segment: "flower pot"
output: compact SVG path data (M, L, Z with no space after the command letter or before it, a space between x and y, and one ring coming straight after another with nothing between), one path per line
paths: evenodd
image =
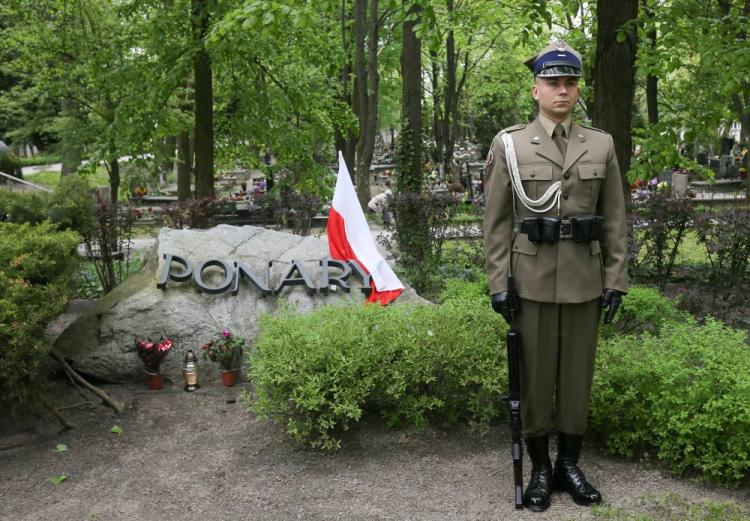
M223 385L230 387L235 385L236 383L238 371L237 369L231 369L227 370L222 368L221 373L221 380Z
M163 377L161 373L156 373L146 372L147 385L149 390L158 390L162 389L163 385Z

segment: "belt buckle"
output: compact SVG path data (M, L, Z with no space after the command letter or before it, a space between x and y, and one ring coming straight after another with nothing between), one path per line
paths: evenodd
M568 219L561 220L560 233L560 239L573 239L572 221Z

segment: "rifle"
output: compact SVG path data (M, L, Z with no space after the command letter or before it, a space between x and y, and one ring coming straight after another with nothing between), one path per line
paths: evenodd
M516 509L523 509L523 479L522 475L523 459L522 431L520 391L520 359L521 339L519 331L512 328L508 330L506 338L509 381L509 395L506 400L509 408L512 443L512 454L514 473L514 497ZM514 314L519 308L518 301L513 289L512 273L508 275L508 279L511 307L511 313Z

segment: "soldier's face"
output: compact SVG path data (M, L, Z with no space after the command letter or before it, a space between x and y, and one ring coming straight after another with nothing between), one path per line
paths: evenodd
M552 120L559 122L565 120L572 111L575 106L579 93L578 77L541 77L537 76L532 87L532 95L539 105L540 112Z

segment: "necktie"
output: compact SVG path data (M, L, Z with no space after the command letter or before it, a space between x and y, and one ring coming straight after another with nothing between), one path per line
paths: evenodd
M565 158L567 149L567 144L564 138L564 129L561 124L557 124L553 132L553 139L557 147L560 151L564 159Z

